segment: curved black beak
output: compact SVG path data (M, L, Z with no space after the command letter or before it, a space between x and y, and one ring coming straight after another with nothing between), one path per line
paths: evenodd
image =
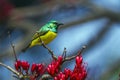
M59 27L61 25L65 25L62 23L58 23L57 26Z

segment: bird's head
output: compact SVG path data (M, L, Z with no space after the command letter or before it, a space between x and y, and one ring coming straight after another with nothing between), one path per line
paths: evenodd
M63 25L63 23L60 23L56 21L53 20L49 22L49 27L51 31L57 32L59 26Z

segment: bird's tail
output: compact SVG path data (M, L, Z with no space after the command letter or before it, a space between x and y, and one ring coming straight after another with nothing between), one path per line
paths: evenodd
M30 44L28 45L20 51L25 52L30 46Z

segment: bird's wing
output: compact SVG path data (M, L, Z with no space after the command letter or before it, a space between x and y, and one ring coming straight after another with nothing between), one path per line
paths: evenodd
M46 30L43 31L42 29L40 32L36 32L33 37L32 40L34 40L40 36L41 36L47 33L49 30L44 31Z

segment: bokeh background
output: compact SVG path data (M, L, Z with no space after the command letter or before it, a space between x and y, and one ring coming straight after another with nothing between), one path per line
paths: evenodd
M12 49L10 45L10 41L11 41L15 44L15 48L18 58L22 60L26 60L32 64L33 62L37 63L41 63L45 62L46 64L49 63L52 59L47 50L41 46L37 46L29 49L25 52L21 52L21 51L28 43L31 39L32 35L43 25L47 22L51 20L56 20L65 24L66 25L62 26L58 33L58 37L52 42L48 45L54 52L57 56L62 54L64 47L68 48L67 49L67 55L69 56L74 55L80 50L83 45L87 45L87 47L85 51L84 51L82 55L84 59L84 61L88 63L88 68L87 66L88 74L87 79L85 80L117 80L119 79L120 67L120 62L119 64L120 58L120 0L0 0L0 62L1 62L14 68L14 64L15 58L14 58ZM11 72L3 67L0 66L0 80L14 80L16 79L11 76L13 76L12 72ZM71 61L63 65L63 68L68 67L72 69L74 68L74 60ZM8 37L8 31L10 32L11 36L11 38Z

